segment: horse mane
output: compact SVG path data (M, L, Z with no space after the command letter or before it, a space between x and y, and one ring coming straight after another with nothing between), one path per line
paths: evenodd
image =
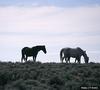
M83 51L80 47L78 47L76 48Z
M83 53L84 53L84 50L79 47L76 48L76 49Z

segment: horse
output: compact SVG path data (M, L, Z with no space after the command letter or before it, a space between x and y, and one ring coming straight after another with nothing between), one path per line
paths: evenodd
M36 62L36 59L38 52L42 50L45 54L47 53L45 45L38 45L40 46L35 46L31 48L27 47L22 48L21 52L22 54L21 62L22 62L24 61L22 60L27 61L27 58L31 56L33 56L33 61Z
M73 58L75 58L75 64L77 60L79 64L80 62L81 64L81 56L85 57L84 58L85 63L88 63L89 59L89 58L86 53L87 52L83 50L79 47L75 48L62 48L60 52L60 59L63 64L63 62L64 58L67 64L69 62L70 64L70 60L71 56Z

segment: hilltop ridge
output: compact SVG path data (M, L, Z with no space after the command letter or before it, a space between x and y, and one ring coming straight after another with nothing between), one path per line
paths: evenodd
M0 62L0 90L80 90L81 87L97 87L93 90L100 90L98 89L100 86L100 64L98 63L80 64L76 64L56 63L44 63L38 62L34 63L29 61L24 63L15 62L17 63L7 62ZM89 88L88 90L90 90Z

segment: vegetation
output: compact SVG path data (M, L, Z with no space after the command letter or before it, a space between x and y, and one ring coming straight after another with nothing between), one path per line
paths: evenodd
M99 88L100 86L100 64L98 63L81 64L77 64L55 63L44 63L38 62L34 63L29 61L24 63L15 62L17 63L7 62L0 62L0 90L82 90L79 88L84 87L94 87L94 86ZM90 90L89 88L88 90ZM97 90L96 88L95 90Z

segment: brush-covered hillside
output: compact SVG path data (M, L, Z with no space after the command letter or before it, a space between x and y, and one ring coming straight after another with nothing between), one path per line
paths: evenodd
M32 62L18 63L4 62L0 62L0 90L82 90L99 90L100 84L100 65L99 63L81 64L77 64L55 63L42 63L38 62L34 63Z

